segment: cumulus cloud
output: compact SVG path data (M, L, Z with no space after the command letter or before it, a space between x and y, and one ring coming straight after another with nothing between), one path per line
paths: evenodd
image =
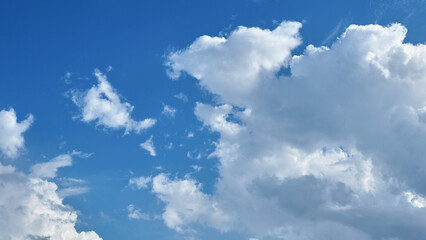
M58 188L56 184L47 180L34 176L18 172L12 166L5 166L0 163L0 203L0 239L9 239L13 240L28 239L53 239L76 240L98 240L102 239L93 231L81 232L76 231L75 226L77 219L77 214L71 207L64 205L57 192Z
M256 89L261 82L261 76L271 74L287 64L291 56L291 50L295 48L301 41L298 36L298 31L301 26L299 22L284 22L273 30L263 30L259 28L252 28L240 27L230 34L229 38L219 37L201 36L185 50L171 53L166 64L169 68L168 74L171 78L175 79L179 77L182 71L186 72L200 80L200 84L212 92L217 94L225 100L239 101L240 97L248 97L250 92Z
M291 51L301 43L298 31L302 24L295 22L283 22L274 30L240 27L230 33L228 38L204 36L197 39L187 48L170 54L167 63L169 76L175 79L185 72L197 79L203 87L219 97L216 105L197 103L194 114L212 131L221 133L212 156L219 160L219 174L213 195L203 194L194 179L170 180L164 174L153 178L153 191L166 205L163 217L167 226L179 230L196 222L201 222L221 230L245 228L250 235L257 238L267 237L285 239L415 239L426 233L424 199L426 192L425 182L426 128L426 45L403 43L407 29L399 24L387 26L373 25L360 26L352 25L329 47L308 46L301 56L292 56ZM191 189L195 199L203 199L203 206L215 206L214 211L206 211L200 207L187 211L179 204L181 200L191 201L165 186L177 188ZM282 68L289 68L290 75L279 75Z
M8 110L4 110L0 111L0 150L3 155L9 158L15 158L18 156L18 152L24 145L24 140L23 133L30 127L33 122L33 117L31 114L24 120L20 122L17 121L17 117L13 108Z
M94 86L86 92L72 91L71 96L72 101L81 109L81 120L84 122L90 122L95 121L97 126L101 126L107 128L117 129L124 128L126 134L133 132L139 133L140 131L151 127L156 123L155 119L148 118L141 121L134 120L131 116L134 106L127 102L123 102L117 92L107 80L107 77L96 68L94 73L98 81L98 84Z
M216 227L223 230L227 230L228 217L225 213L221 211L216 202L207 195L201 192L202 185L190 179L178 180L171 180L166 174L160 174L153 178L153 185L152 190L158 197L160 199L166 203L165 209L162 216L166 225L180 232L184 232L185 231L184 227L185 225L199 221Z
M153 141L153 136L152 136L144 142L140 144L141 148L146 149L144 150L148 151L151 156L156 156L156 153Z

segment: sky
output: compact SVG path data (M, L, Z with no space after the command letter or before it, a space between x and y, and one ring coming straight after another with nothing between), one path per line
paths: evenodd
M289 1L269 0L159 1L6 1L0 1L0 239L11 240L75 240L156 239L211 240L215 239L268 240L411 240L426 235L426 24L426 4L425 0L315 1L311 0Z

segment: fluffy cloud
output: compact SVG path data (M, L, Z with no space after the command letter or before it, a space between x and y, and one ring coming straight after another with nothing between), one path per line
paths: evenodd
M93 231L78 233L75 228L77 220L77 214L70 207L63 204L62 199L58 194L56 184L45 179L48 178L55 178L58 167L70 166L72 162L71 154L65 154L57 157L46 163L40 163L32 166L30 175L17 171L14 166L0 164L0 239L20 240L23 239L52 239L75 240L100 240L101 238ZM17 149L23 146L24 141L22 133L26 131L32 123L33 118L31 115L25 120L17 124L16 114L12 108L10 111L0 111L0 148L7 157L15 157L17 154Z
M195 222L201 222L221 230L224 223L230 229L245 229L253 236L292 239L415 239L426 233L424 198L426 191L425 183L426 127L426 45L403 43L407 29L397 23L389 26L372 25L362 26L352 25L329 47L308 46L301 56L291 56L291 51L301 43L298 33L301 23L284 22L273 30L240 27L231 33L228 38L203 36L194 41L188 48L170 54L167 63L170 77L177 78L183 71L199 80L201 85L218 96L217 106L197 102L194 114L212 131L221 133L213 155L219 159L219 176L213 195L204 194L193 179L171 180L159 174L159 187L174 184L175 189L185 186L206 202L202 206L216 206L215 212L226 213L226 218L211 219L215 214L208 214L200 207L188 211L178 204L184 197L167 188L152 189L166 205L163 217L168 226L177 229ZM279 76L280 70L288 67L291 74Z
M0 239L9 239L13 240L28 239L53 239L76 240L100 240L101 238L93 231L78 233L75 228L77 220L77 213L68 206L64 205L61 198L57 194L57 186L55 183L33 176L18 172L12 166L4 166L0 162Z
M146 149L144 150L148 151L151 156L156 156L156 153L153 141L153 136L152 136L144 142L140 144L141 148Z
M108 78L97 69L96 68L94 73L98 81L98 84L94 86L86 92L73 91L71 95L74 103L81 108L81 121L88 122L96 121L96 125L114 129L125 128L125 134L128 134L133 131L137 133L144 129L150 128L156 123L155 119L148 118L142 121L137 121L130 117L134 107L129 102L122 102L117 92L106 79Z
M168 73L170 77L175 79L179 77L182 71L186 72L200 80L200 84L212 92L217 94L225 100L230 100L239 102L241 98L248 97L251 91L255 90L259 85L263 76L268 76L287 64L291 56L291 50L295 48L301 42L298 36L298 31L301 26L299 22L284 22L273 31L256 28L252 28L240 27L230 34L229 38L204 36L200 37L185 50L171 53L166 64L169 68Z
M166 203L166 207L162 216L167 226L181 232L185 231L184 227L185 225L199 221L216 227L222 230L228 230L228 225L229 217L221 211L216 202L207 195L201 192L201 185L190 179L178 180L171 180L166 174L160 174L153 178L153 185L152 190L158 197L160 199Z
M4 110L0 111L0 150L4 156L10 158L14 158L18 156L18 150L24 146L24 141L23 134L31 125L33 121L33 116L29 115L26 119L20 122L17 121L17 117L13 108L8 110Z

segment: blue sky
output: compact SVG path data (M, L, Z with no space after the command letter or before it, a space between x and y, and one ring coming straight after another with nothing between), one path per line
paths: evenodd
M425 232L426 185L424 185L426 129L425 116L426 49L425 2L421 0L393 1L280 1L276 0L196 1L162 1L1 1L0 6L0 183L0 224L0 239L252 239L414 239ZM18 213L14 209L27 209Z

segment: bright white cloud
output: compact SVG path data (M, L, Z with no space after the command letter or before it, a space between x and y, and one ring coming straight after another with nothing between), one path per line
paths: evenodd
M133 185L138 189L143 189L148 188L148 185L152 180L151 176L147 177L143 177L143 176L141 177L136 177L129 179L129 185Z
M214 214L206 215L198 207L188 211L177 203L186 198L167 188L152 189L167 206L163 215L167 226L178 230L195 222L202 222L221 230L224 223L231 229L244 228L257 238L269 237L283 239L413 239L425 234L426 222L424 203L426 174L421 170L426 168L423 158L426 154L426 94L426 46L422 44L414 45L403 42L407 30L398 23L385 27L379 25L349 26L337 41L329 47L308 46L301 56L291 56L291 52L301 41L298 36L299 23L284 22L273 30L240 27L230 34L228 38L203 36L194 41L188 48L170 54L167 62L170 77L178 78L181 72L186 72L199 80L201 85L219 97L219 105L213 106L197 102L195 114L210 130L221 133L212 156L219 159L219 176L213 195L203 194L194 179L172 180L160 174L157 186L173 186L178 189L184 186L206 201L203 205L210 206L213 202L219 212L225 212L227 217L211 220ZM290 76L277 76L282 67L290 67Z
M98 240L102 239L93 231L83 232L78 233L75 228L77 220L77 213L68 206L64 205L61 198L57 195L57 184L37 177L26 175L16 171L11 166L5 166L0 163L0 203L0 210L1 214L0 221L0 239L20 240L23 239L53 239L76 240Z
M96 121L96 125L114 129L125 128L125 134L132 132L140 133L140 131L151 127L156 123L155 119L148 118L141 121L134 120L131 116L134 106L127 102L122 102L117 92L107 80L107 77L96 68L94 73L98 81L98 84L94 86L86 92L73 91L71 98L76 105L81 108L81 121L88 122Z
M31 114L24 120L20 122L17 121L17 117L13 108L8 110L4 110L0 111L0 150L3 155L9 158L17 158L19 149L24 148L24 140L23 133L30 127L33 122L33 117Z
M185 225L199 221L216 227L223 230L227 230L230 227L227 225L229 218L225 213L221 211L216 202L207 195L201 192L201 185L193 180L189 179L179 180L171 180L166 174L160 174L153 178L153 186L152 190L158 197L160 199L166 203L165 209L162 216L166 225L180 232L184 232Z
M156 156L156 153L153 141L153 137L152 135L149 139L144 142L140 144L141 148L146 149L144 150L148 151L151 156Z
M295 48L301 42L298 36L298 31L301 26L299 22L284 22L273 30L263 30L259 28L252 28L240 27L230 34L229 38L219 37L201 36L185 50L171 53L166 64L169 68L169 76L174 79L178 78L183 70L201 81L200 84L212 92L218 94L222 99L227 100L239 101L242 96L248 97L261 83L260 79L264 76L279 70L283 66L287 64L291 56L291 50Z
M166 105L164 105L163 109L162 114L169 117L174 118L177 110L174 108L170 106Z
M128 218L130 219L137 220L141 220L141 219L145 220L149 220L150 218L148 214L142 213L140 209L135 209L135 206L133 204L129 204L131 205L128 205Z

